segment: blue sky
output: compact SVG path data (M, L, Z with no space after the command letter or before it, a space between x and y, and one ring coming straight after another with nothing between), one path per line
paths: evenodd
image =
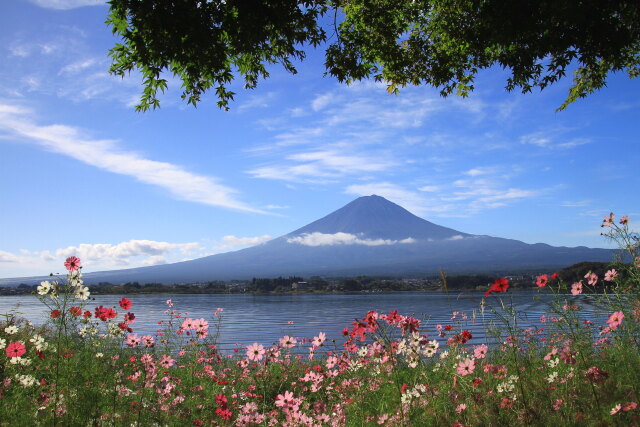
M640 215L639 178L640 151L638 131L640 79L631 80L624 74L611 75L606 89L556 114L571 82L567 79L546 90L526 95L504 91L506 74L498 68L480 74L474 92L468 99L439 97L436 89L425 87L404 88L398 96L388 95L382 85L364 81L347 87L323 75L323 51L311 51L295 77L274 66L270 78L251 91L244 91L238 82L232 86L238 93L229 113L219 110L210 95L195 109L181 101L179 82L172 78L159 110L139 114L133 110L141 91L140 76L134 73L125 80L108 75L108 50L116 41L105 24L108 8L94 0L16 0L0 4L0 268L0 277L45 274L61 270L64 257L74 254L83 258L86 272L178 261L238 249L285 234L329 213L357 197L376 193L435 223L466 232L567 246L609 247L598 227L605 214L631 215L632 223Z

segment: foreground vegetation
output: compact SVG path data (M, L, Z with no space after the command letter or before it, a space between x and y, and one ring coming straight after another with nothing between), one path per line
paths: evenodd
M224 355L216 346L217 331L223 319L223 309L213 310L210 319L191 319L168 300L164 319L158 319L159 330L154 335L137 335L132 301L122 297L118 307L86 307L90 291L83 285L79 259L71 257L64 263L68 271L66 282L43 282L37 287L38 296L51 312L49 324L37 328L9 312L0 327L0 425L172 425L304 425L308 426L375 425L640 425L640 293L640 258L637 236L628 231L628 217L616 224L612 215L605 220L608 237L618 240L632 263L617 262L602 277L592 272L570 285L555 274L538 276L536 286L551 290L557 296L537 328L519 329L520 314L503 302L511 284L504 278L497 278L487 290L478 315L494 309L503 322L485 325L494 340L477 344L466 327L472 315L454 312L448 324L436 325L393 311L387 313L369 312L344 330L344 343L328 342L324 333L306 338L284 336L269 348L257 343ZM596 298L606 317L590 320L581 316L581 302ZM610 285L601 295L588 293L602 281Z

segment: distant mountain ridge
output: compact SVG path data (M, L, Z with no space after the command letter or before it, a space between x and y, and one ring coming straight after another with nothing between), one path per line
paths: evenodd
M85 274L85 282L90 283L108 282L119 283L135 281L142 283L190 283L216 280L249 279L253 277L304 276L318 275L327 277L365 275L390 275L405 277L435 273L444 268L448 273L508 272L539 268L543 269L561 268L583 261L612 261L612 251L605 249L555 247L541 243L529 244L516 240L469 234L434 224L379 196L373 195L358 198L341 208L320 219L283 236L253 247L177 263L121 270L97 272ZM0 285L34 283L44 278L27 278L0 279Z

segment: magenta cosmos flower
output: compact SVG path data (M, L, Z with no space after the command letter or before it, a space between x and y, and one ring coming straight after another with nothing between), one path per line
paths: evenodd
M19 357L26 353L26 349L25 345L20 342L15 342L9 344L6 349L6 353L8 357Z
M70 272L72 272L78 270L81 266L81 262L79 258L75 256L72 256L67 258L64 264L65 268Z

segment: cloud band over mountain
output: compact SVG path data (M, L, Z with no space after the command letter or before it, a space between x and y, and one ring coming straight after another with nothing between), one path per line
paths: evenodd
M356 235L348 233L340 232L332 234L328 234L317 232L307 233L287 239L287 243L292 243L315 247L320 246L347 245L355 245L376 246L414 243L416 240L410 237L401 240L383 239L361 239Z

